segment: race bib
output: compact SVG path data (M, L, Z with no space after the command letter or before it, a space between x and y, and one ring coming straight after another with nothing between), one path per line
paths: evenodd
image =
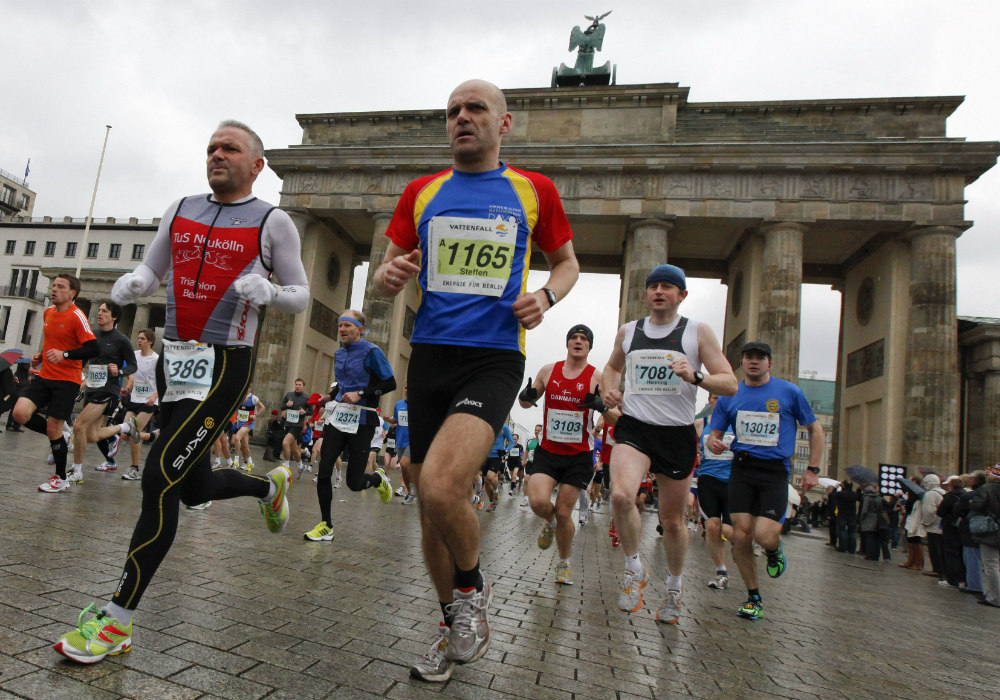
M684 381L670 369L670 365L676 360L685 357L684 353L677 351L669 351L648 349L632 351L627 354L627 369L630 388L633 393L645 395L679 395Z
M324 423L329 422L334 412L337 402L333 401L325 403L324 410Z
M389 449L393 449L396 447L396 443L395 439L391 438L389 438L386 442L386 447Z
M88 366L87 386L90 388L102 388L106 386L108 382L109 373L107 365L98 365L92 364Z
M512 447L509 451L509 453L508 453L510 457L519 457L520 455L520 448L516 447Z
M547 413L546 434L547 439L562 443L579 443L583 440L584 412L580 411L571 411L555 409L549 409Z
M250 420L250 411L247 409L239 409L237 412L237 422L242 423L248 423Z
M398 412L398 420L397 422L400 427L408 427L408 410L403 410Z
M356 434L360 423L360 418L362 407L357 405L340 403L336 406L333 412L331 423L334 428L344 433Z
M285 410L285 421L287 425L297 425L300 421L301 414L300 414L298 409L291 408Z
M133 392L135 396L143 400L147 399L155 393L153 385L146 381L140 380L133 383Z
M773 447L778 445L779 438L780 414L776 413L739 410L737 414L736 434L738 441L744 444Z
M718 461L732 461L734 456L732 452L728 449L735 437L730 433L726 433L722 438L723 443L726 445L726 449L720 454L716 455L709 447L706 440L704 447L703 455L704 459Z
M163 403L185 399L195 399L201 402L206 398L211 387L215 356L212 345L203 345L193 341L165 341L163 343L164 370L166 377L167 388L162 398Z
M510 279L517 240L518 225L515 218L483 219L439 216L431 219L428 226L429 240L428 291L445 292L501 297Z

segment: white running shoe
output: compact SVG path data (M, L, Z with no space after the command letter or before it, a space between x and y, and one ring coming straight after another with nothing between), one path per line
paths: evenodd
M67 474L67 481L71 483L83 483L84 479L82 467L75 469L71 467Z
M67 491L70 487L69 481L61 479L56 475L52 475L48 481L38 486L38 490L47 493L53 493Z

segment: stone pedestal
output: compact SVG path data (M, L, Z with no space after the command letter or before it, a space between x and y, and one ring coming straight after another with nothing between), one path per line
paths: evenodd
M667 262L668 244L668 235L673 226L671 221L659 219L643 219L634 222L631 226L626 240L625 269L623 277L624 287L622 297L620 322L622 323L639 318L648 314L645 299L645 280L654 267Z
M756 339L748 337L747 341L755 340L767 343L771 346L773 363L771 375L794 383L798 382L803 242L803 236L807 229L803 224L792 222L777 222L762 226L760 230L764 242L758 331Z
M909 293L910 303L905 389L904 429L902 442L904 463L910 466L931 468L942 474L954 473L958 464L959 416L959 388L956 309L956 241L962 229L948 226L929 226L911 230L907 235L911 245Z
M390 211L374 213L374 231L366 283L363 313L366 319L365 324L369 332L365 339L386 351L389 347L393 322L393 314L394 300L390 298L376 297L372 292L375 273L382 262L391 239L385 235L392 216Z

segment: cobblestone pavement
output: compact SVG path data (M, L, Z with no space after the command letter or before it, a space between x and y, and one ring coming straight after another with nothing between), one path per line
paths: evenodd
M814 698L995 698L1000 658L995 652L1000 612L889 563L874 563L824 547L825 537L791 536L785 543L790 568L780 580L762 579L766 618L752 623L734 615L745 594L736 577L731 590L715 591L705 587L713 572L701 537L693 538L687 567L683 617L677 626L657 626L653 613L664 591L665 558L650 514L644 520L642 555L655 574L642 612L629 615L615 609L622 559L607 537L608 515L601 510L577 533L574 586L555 586L554 548L541 552L535 542L540 521L505 494L496 513L481 512L484 572L494 584L491 649L481 662L457 669L448 684L424 684L408 678L408 665L430 647L440 613L421 560L417 507L381 503L375 493L334 490L334 542L308 542L301 536L320 519L309 473L291 489L291 519L285 534L269 535L252 498L216 503L205 511L182 511L177 539L137 611L132 651L88 667L69 662L50 649L54 639L71 628L84 605L106 601L116 584L139 505L140 484L93 470L99 454L91 447L83 483L62 494L42 494L35 489L47 476L45 439L29 432L0 434L0 486L7 499L0 531L0 700L7 698L438 698Z

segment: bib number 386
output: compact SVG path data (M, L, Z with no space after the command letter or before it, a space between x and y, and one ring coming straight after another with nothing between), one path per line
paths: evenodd
M185 399L205 400L211 387L215 356L213 347L189 341L164 341L163 345L164 366L167 388L162 400L167 402Z

